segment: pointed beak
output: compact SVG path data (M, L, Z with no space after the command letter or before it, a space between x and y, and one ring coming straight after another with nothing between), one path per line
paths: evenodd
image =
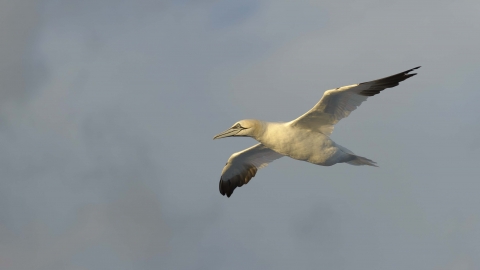
M213 137L214 140L228 137L236 135L236 134L242 130L241 128L230 128L220 133Z

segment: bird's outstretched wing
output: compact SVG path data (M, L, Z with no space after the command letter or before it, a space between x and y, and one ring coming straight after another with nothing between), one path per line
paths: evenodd
M272 150L260 143L244 150L233 154L231 156L223 169L219 184L219 189L221 194L230 197L236 187L240 187L249 182L255 175L258 169L260 169L266 166L271 162L283 156Z
M369 97L377 94L387 88L395 87L401 82L417 74L415 73L408 73L421 67L420 66L385 78L372 81L340 87L335 89L327 90L317 104L310 110L290 123L294 126L318 131L328 136L333 132L333 126L342 119L346 117L359 106L364 101Z

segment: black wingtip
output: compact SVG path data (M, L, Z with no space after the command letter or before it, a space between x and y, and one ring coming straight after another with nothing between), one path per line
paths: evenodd
M360 95L367 96L373 96L380 93L382 91L387 88L391 88L397 86L400 82L405 80L413 76L417 75L417 73L408 73L410 72L421 67L422 66L418 66L418 67L413 68L400 73L383 78L368 82L362 83L360 84L370 84L369 88L359 93Z
M219 189L220 193L224 196L226 195L229 198L233 193L233 192L237 186L232 184L230 180L224 182L222 178L220 178L219 185Z
M223 190L222 185L222 180L220 177L219 186L219 190L220 192L224 197L225 193Z
M422 66L417 66L417 67L410 69L404 72L406 74L412 71L420 68ZM407 74L410 75L416 75L416 73L414 74Z
M228 180L224 180L223 177L220 177L219 186L219 190L222 195L229 197L233 194L234 190L238 187L240 187L246 184L255 176L258 169L255 166L251 165L246 165L241 173L229 178Z

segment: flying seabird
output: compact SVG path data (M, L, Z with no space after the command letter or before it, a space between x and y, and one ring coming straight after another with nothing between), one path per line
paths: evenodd
M219 184L220 194L230 197L236 187L240 187L249 182L255 175L258 169L265 167L271 162L285 156L323 166L329 166L339 163L346 163L357 166L363 165L376 166L375 162L367 158L356 155L351 151L329 139L335 124L347 116L369 97L378 94L384 89L395 87L401 82L417 74L410 72L421 67L417 67L385 78L372 81L340 87L326 91L318 103L310 110L293 121L287 122L269 122L253 119L242 120L236 123L229 129L217 135L213 139L242 136L252 137L260 143L242 151L232 154L223 169Z

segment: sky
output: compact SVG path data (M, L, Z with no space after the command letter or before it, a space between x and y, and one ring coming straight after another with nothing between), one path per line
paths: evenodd
M25 270L276 269L408 269L461 270L480 269L480 180L480 107L476 106L480 97L480 53L480 2L471 0L449 1L388 1L176 0L100 1L46 0L0 1L0 254L0 269ZM227 199L217 189L221 171L229 155L257 143L252 138L230 138L212 141L212 137L241 119L254 118L270 121L291 121L311 108L328 89L384 77L421 65L418 75L373 97L336 126L332 139L356 153L378 162L379 168L341 164L326 168L284 157L272 163Z

